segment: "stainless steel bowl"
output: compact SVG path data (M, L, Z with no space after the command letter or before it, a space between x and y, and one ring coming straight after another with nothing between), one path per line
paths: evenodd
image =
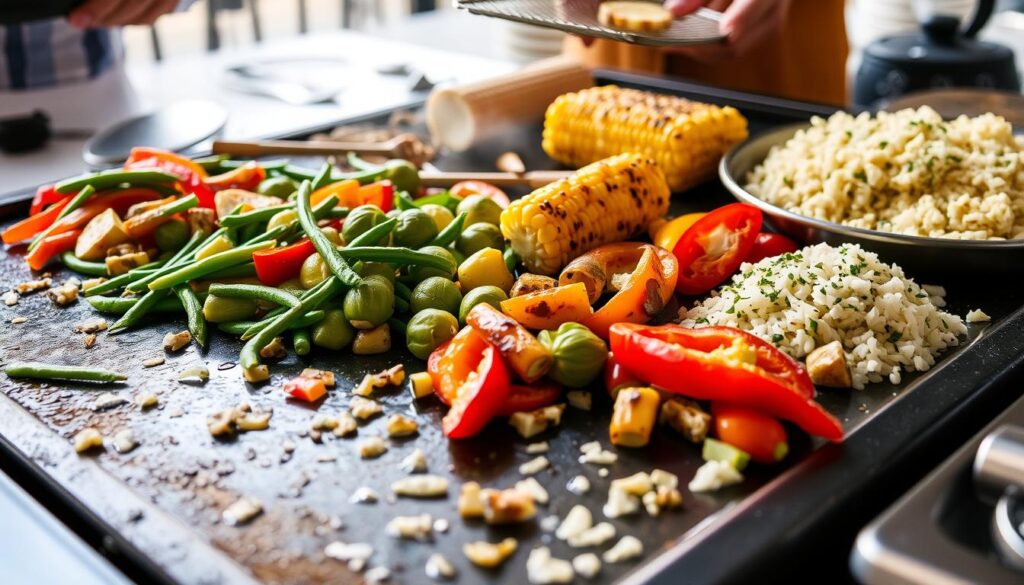
M750 138L731 149L721 161L719 171L721 181L737 200L757 206L764 213L766 221L778 231L807 244L826 242L830 244L855 243L879 255L884 262L900 264L911 275L954 271L973 273L1009 273L1024 272L1024 240L960 240L912 236L846 226L797 214L768 203L755 196L743 187L748 173L764 160L772 147L783 144L799 130L810 126L805 123L777 128Z

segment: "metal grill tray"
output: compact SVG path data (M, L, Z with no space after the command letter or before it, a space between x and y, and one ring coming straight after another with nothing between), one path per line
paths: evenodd
M348 391L363 375L403 361L413 372L423 366L400 349L387 356L366 357L318 351L301 360L292 355L274 367L272 383L255 387L241 382L236 362L241 342L214 332L207 354L191 348L156 368L142 368L143 359L164 355L158 344L164 333L183 329L183 321L157 316L145 329L107 337L87 351L71 325L96 316L84 303L60 311L39 294L12 308L0 308L0 360L32 359L114 366L131 376L121 392L159 391L161 407L147 413L127 406L94 413L95 387L22 383L0 377L0 466L136 581L151 583L310 583L355 581L343 564L323 557L323 546L334 540L371 543L376 551L371 563L391 566L395 582L424 583L423 565L430 553L441 552L459 566L461 582L526 583L525 562L529 549L546 543L560 559L581 553L542 533L535 523L498 529L459 520L454 507L457 485L469 479L504 487L521 478L516 467L532 457L508 425L495 424L473 440L449 442L440 435L441 407L431 399L414 405L405 389L384 393L385 412L416 411L422 424L418 438L395 442L382 458L362 462L355 454L355 441L327 437L320 446L302 435L316 413L335 413L348 402ZM936 369L897 388L879 383L861 392L822 390L821 403L845 422L850 435L842 445L821 445L794 431L787 464L773 468L750 466L745 483L713 494L684 494L684 508L652 519L643 515L613 520L619 534L633 534L643 541L646 555L638 562L605 566L597 582L712 583L760 578L828 559L824 552L840 551L830 568L842 567L854 535L864 522L972 433L982 418L1021 392L1003 383L1020 368L1024 347L1024 318L1020 296L948 275L950 309L960 314L979 306L996 319L990 326L972 326L966 344L944 356ZM622 449L607 478L577 461L579 444L598 438L607 446L608 398L598 389L591 413L569 408L560 428L532 440L549 440L551 468L537 476L552 498L539 514L564 516L574 504L583 503L599 517L611 479L658 467L677 473L684 485L701 464L700 449L660 428L647 449ZM737 107L749 118L753 132L831 112L830 108L633 75L597 71L598 82L648 89ZM357 487L367 485L386 495L390 482L404 476L397 463L416 446L426 451L431 472L451 478L453 485L447 500L383 500L375 505L352 505L346 500ZM532 169L554 167L539 148L540 122L515 129L463 155L442 157L441 169L489 169L499 153L514 148ZM245 401L275 409L268 431L244 433L231 443L212 440L205 428L206 414ZM316 408L284 401L281 382L308 364L337 371L340 387ZM87 424L109 433L127 425L143 443L135 452L75 456L68 439ZM393 516L426 513L451 520L451 530L431 543L395 541L382 528ZM520 539L520 551L499 571L483 571L469 565L460 550L463 542L506 536ZM710 183L674 199L673 214L709 209L732 200L723 187ZM261 498L266 512L244 529L223 525L219 512L242 494ZM0 282L8 284L29 278L18 249L0 256ZM176 383L177 372L201 362L209 365L212 379L202 388ZM594 486L588 495L574 497L563 486L575 474L585 474ZM5 223L25 213L27 200L0 206ZM383 433L384 416L360 429L360 437ZM326 526L330 516L339 515L347 527L336 531ZM23 325L8 324L16 314L29 318ZM285 440L296 443L294 454L285 455Z
M670 27L662 31L642 32L628 31L609 27L600 23L597 17L598 6L602 0L457 0L456 6L474 14L498 18L563 31L571 34L650 46L693 45L716 43L725 40L719 29L721 13L703 8L686 17L674 19Z

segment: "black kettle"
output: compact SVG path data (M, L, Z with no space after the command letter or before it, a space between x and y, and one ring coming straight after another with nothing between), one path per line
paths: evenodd
M870 44L864 50L861 64L855 76L853 98L856 105L868 107L881 99L890 99L914 91L954 87L978 87L1014 91L1020 91L1020 81L1013 54L1009 48L995 43L979 41L974 38L988 21L994 9L995 0L978 0L974 15L967 27L961 30L959 18L948 15L930 15L921 21L922 30L915 34L885 37Z

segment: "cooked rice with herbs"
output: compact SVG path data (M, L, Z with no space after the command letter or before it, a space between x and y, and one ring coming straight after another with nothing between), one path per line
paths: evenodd
M729 284L724 285L694 307L680 310L681 323L686 326L721 325L744 329L770 342L795 359L803 358L817 347L838 340L843 344L855 388L861 389L869 382L889 381L894 384L900 383L903 372L929 370L942 350L957 345L967 329L960 317L940 310L945 291L937 287L927 291L905 276L899 266L882 263L876 255L850 243L835 247L819 243L796 252L764 259L755 264L744 263Z
M799 214L851 226L910 235L959 239L1005 239L1024 238L1024 138L1013 136L1011 124L994 113L945 121L930 107L887 113L851 115L842 111L826 119L814 117L810 128L800 131L784 145L774 147L765 160L748 175L746 189L763 200Z

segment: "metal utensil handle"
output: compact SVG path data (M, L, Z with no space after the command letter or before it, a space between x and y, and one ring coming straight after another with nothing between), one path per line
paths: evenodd
M389 156L393 154L395 146L392 142L382 143L320 141L309 141L305 142L284 140L269 140L252 142L234 141L215 141L212 146L212 153L217 154L228 154L236 156L291 155L334 155L352 152L363 155L376 155Z
M986 437L980 445L974 460L973 470L975 483L982 495L994 499L998 498L1009 488L1014 487L1024 493L1024 428L1012 425L1004 425Z
M522 174L499 172L447 172L425 173L420 174L422 184L429 187L446 187L458 182L474 180L487 182L497 186L525 186L531 188L538 188L548 184L565 178L571 175L573 171L533 171Z

